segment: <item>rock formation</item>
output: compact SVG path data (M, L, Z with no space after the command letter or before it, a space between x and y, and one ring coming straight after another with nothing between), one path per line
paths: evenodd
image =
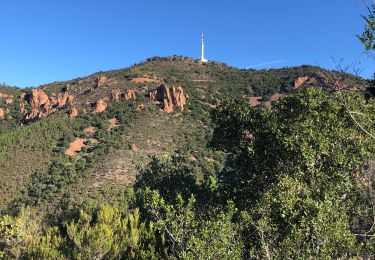
M171 94L173 106L178 108L182 111L184 110L184 106L186 103L186 98L183 91L182 87L178 86L179 87L172 87L171 90Z
M156 89L152 90L151 90L149 94L150 99L154 101L157 101L157 96L158 90Z
M149 95L151 100L161 102L162 104L162 108L165 112L169 113L173 112L174 108L178 108L182 111L183 111L186 100L182 87L174 87L168 88L164 85L160 85L157 89L151 90Z
M28 121L33 121L38 119L42 117L42 113L36 108L32 108L32 109L31 113L30 113L25 116L25 120Z
M297 78L297 79L294 84L294 89L296 89L302 86L309 78L310 77L305 76L303 77L301 77Z
M4 108L0 108L0 120L3 120L5 117L5 113L3 109Z
M280 98L284 96L284 94L280 93L277 93L273 94L269 100L269 102L268 100L265 104L266 107L271 108L273 103L277 101Z
M119 89L116 89L112 90L110 97L112 99L110 100L117 101L120 99L120 91Z
M106 110L107 104L103 99L100 99L96 102L95 107L94 113L100 113Z
M23 114L25 121L34 121L43 117L45 117L54 112L59 108L64 108L68 103L73 106L74 102L74 96L65 91L56 95L54 92L50 97L41 89L32 89L30 94L22 93L19 99L19 111ZM28 112L27 109L27 103L30 107L30 110Z
M72 118L76 118L74 117L78 116L78 110L73 106L71 106L69 110L69 117Z
M21 114L25 114L25 95L27 94L23 93L20 95L19 102L19 111Z
M73 105L75 100L75 99L74 95L68 95L68 100L67 100L70 105Z
M47 94L41 89L32 89L31 98L30 104L32 108L37 108L46 105L49 100L49 98Z
M5 100L5 104L8 105L9 105L13 103L13 99L11 98L6 98Z
M96 78L96 83L98 88L104 87L106 85L107 77L103 76Z
M68 100L69 96L68 92L62 92L64 93L59 93L57 96L57 106L60 108L64 107L66 104Z
M130 90L126 90L124 96L126 101L135 100L136 100L136 97L134 91Z
M261 96L258 96L254 97L250 97L249 100L251 106L256 106L261 104L262 98Z

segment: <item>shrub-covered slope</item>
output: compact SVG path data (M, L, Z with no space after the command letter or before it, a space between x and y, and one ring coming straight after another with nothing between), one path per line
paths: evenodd
M284 94L293 91L298 91L309 85L321 86L327 89L350 88L362 89L366 81L351 75L327 71L317 67L307 66L280 69L260 70L246 70L233 68L221 63L212 62L204 63L186 58L173 56L164 58L151 58L144 62L125 69L96 73L87 77L40 86L37 91L33 89L22 89L0 86L0 107L5 114L0 122L0 142L1 146L0 159L0 208L15 204L46 205L58 205L62 198L69 198L74 201L87 196L109 200L118 187L127 186L133 182L140 168L148 162L151 155L161 155L166 153L177 154L193 167L198 181L223 167L224 153L212 150L207 147L212 131L210 112L225 98L237 96L244 97L254 105L268 106ZM168 87L181 86L186 100L185 109L175 108L173 113L162 112L163 102L150 99L151 92L163 84ZM73 143L82 145L71 156L65 153ZM107 105L104 112L95 113L100 99ZM95 130L91 134L86 131L91 127ZM72 117L72 107L78 114ZM133 93L135 98L129 97Z

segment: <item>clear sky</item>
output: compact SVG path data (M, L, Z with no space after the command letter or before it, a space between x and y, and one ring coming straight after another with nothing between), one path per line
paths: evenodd
M330 69L335 69L332 57L337 60L344 59L343 65L358 61L364 77L370 78L375 70L375 61L363 54L363 48L355 36L363 30L363 22L360 15L367 12L361 0L187 0L53 0L0 0L0 82L23 87L34 86L54 81L66 80L100 71L126 67L152 56L180 55L198 58L200 54L200 33L204 30L206 37L206 55L209 60L221 61L235 67L260 69L264 68L293 66L305 64L317 65Z

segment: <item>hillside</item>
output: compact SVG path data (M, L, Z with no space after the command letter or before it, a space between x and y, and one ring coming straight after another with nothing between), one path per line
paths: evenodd
M188 58L174 56L162 58L152 58L128 68L98 73L85 77L28 89L0 86L0 259L273 259L348 259L374 259L375 151L375 101L367 91L368 82L352 75L311 66L264 70L243 70L215 62L202 63Z
M365 81L352 75L329 71L316 67L309 66L264 70L250 70L238 69L216 62L202 63L187 58L174 56L163 58L152 58L128 68L105 72L99 72L89 76L63 82L56 82L41 86L36 89L22 89L0 86L0 109L0 143L1 147L0 160L0 208L4 209L8 206L25 204L42 207L55 207L63 197L75 201L89 197L112 201L114 192L119 189L131 185L139 171L149 160L152 155L176 154L193 167L198 181L212 172L222 168L226 154L210 149L208 143L212 134L212 125L210 113L220 101L229 97L239 96L244 97L253 105L272 107L273 102L285 94L301 90L308 86L317 86L332 90L344 88L364 89ZM56 174L57 169L62 172Z

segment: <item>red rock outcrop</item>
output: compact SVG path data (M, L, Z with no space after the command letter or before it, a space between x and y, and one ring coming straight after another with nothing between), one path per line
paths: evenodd
M9 105L13 103L13 99L11 98L6 98L5 103L7 105Z
M21 93L19 100L19 111L23 114L26 121L34 121L43 117L45 117L54 112L59 108L66 107L67 103L73 106L74 102L74 96L69 94L67 91L57 94L53 93L50 97L41 89L32 89L31 94ZM31 110L27 111L26 106L29 103Z
M116 89L112 90L112 91L110 96L111 100L118 101L120 98L120 91L119 89Z
M251 106L256 106L261 104L262 97L261 96L258 96L254 97L250 97L249 100Z
M8 95L3 93L0 93L0 98L4 98L8 97Z
M269 101L268 100L265 104L266 107L271 108L273 103L274 102L278 100L280 98L286 94L278 93L276 93L272 95Z
M27 121L31 121L36 120L42 117L42 113L36 108L32 108L32 109L31 113L30 113L25 116L25 120Z
M5 117L5 113L3 109L4 108L0 108L0 120L3 120Z
M96 102L95 107L94 113L100 113L106 110L107 104L103 99L100 99Z
M75 100L75 99L74 95L69 95L67 101L70 105L73 105Z
M161 85L158 90L158 97L161 96L161 100L163 104L163 106L162 107L165 112L169 113L173 112L173 106L172 99L170 94L170 90L169 89L164 86L166 85Z
M60 108L64 107L67 103L69 96L68 92L62 92L64 93L59 93L57 96L57 106Z
M102 77L98 77L96 80L97 86L98 87L100 88L105 86L106 85L107 77L104 76L100 76Z
M301 77L297 78L297 79L294 84L294 89L297 89L303 85L309 78L310 77L305 76L303 77Z
M124 96L126 101L135 100L136 100L136 96L134 92L135 91L130 90L126 90Z
M19 111L21 114L25 114L25 101L24 99L26 94L24 93L23 92L20 96L19 101Z
M178 108L182 111L183 111L186 100L182 87L174 87L168 88L164 85L160 85L157 89L149 91L150 99L154 101L158 101L162 103L162 108L165 112L169 113L173 112L174 108Z
M46 104L49 100L49 98L47 94L41 89L32 89L31 98L30 104L32 108L37 108L42 106Z
M78 110L73 106L71 106L69 110L69 117L72 118L76 118L74 117L78 116Z
M182 87L178 86L179 87L174 87L170 88L171 92L171 94L173 106L178 108L182 111L184 110L184 106L186 103L186 98L183 91Z

